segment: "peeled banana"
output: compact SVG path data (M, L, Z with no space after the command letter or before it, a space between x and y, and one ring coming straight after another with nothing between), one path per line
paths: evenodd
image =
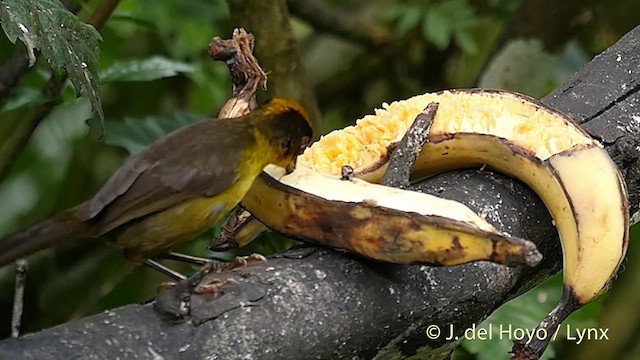
M440 104L426 144L413 169L414 176L418 178L453 169L486 165L524 181L539 195L549 210L559 231L563 248L565 282L581 304L587 303L604 291L623 259L628 243L629 214L626 187L616 166L599 143L591 138L568 117L524 96L500 91L472 90L468 91L448 91L437 94L426 94L392 104L377 112L376 117L366 117L352 129L348 143L360 150L344 149L339 153L328 153L324 147L334 152L335 146L327 146L320 142L310 148L298 162L298 166L311 168L320 173L335 173L341 161L352 164L361 177L373 181L380 178L386 167L387 148L394 142L388 134L406 131L407 122L398 119L412 119L428 102L436 102ZM366 162L348 158L344 154L353 155L360 151L379 154L377 160L371 155ZM397 125L392 132L380 131L389 122ZM376 143L369 141L376 138L389 140L383 149L384 141ZM358 127L364 127L361 132L353 131Z
M486 165L523 181L537 193L550 211L561 238L564 263L564 293L559 305L539 326L551 334L571 312L594 299L606 289L624 258L628 244L629 208L626 187L616 166L603 148L567 116L525 96L503 91L472 89L426 94L384 105L373 115L366 116L354 125L328 134L309 148L298 158L297 169L292 174L281 176L273 169L260 176L243 202L244 206L268 226L287 235L353 251L369 257L392 262L435 261L448 266L456 262L448 259L457 242L466 252L463 261L490 256L486 244L478 238L483 230L493 244L509 244L513 239L497 240L495 231L482 223L464 207L430 197L377 186L388 165L390 150L400 140L415 118L428 103L435 102L439 105L428 139L413 168L413 177L417 179L450 170ZM548 343L548 338L528 345L516 344L514 350L541 355ZM353 167L358 180L347 182L336 180L345 164ZM378 231L381 224L396 224L390 234ZM380 245L403 236L397 247ZM438 218L438 224L419 222L434 216ZM436 250L448 247L449 253L440 259L437 254L447 254ZM461 241L461 233L467 234L467 240Z
M268 227L285 235L339 249L347 250L369 258L396 263L426 263L451 266L478 260L488 260L504 264L523 263L534 267L543 258L532 242L502 234L482 218L463 204L429 195L377 185L359 179L343 180L334 176L326 176L301 169L292 176L284 174L284 169L269 165L263 174L254 182L251 193L243 199L243 206Z

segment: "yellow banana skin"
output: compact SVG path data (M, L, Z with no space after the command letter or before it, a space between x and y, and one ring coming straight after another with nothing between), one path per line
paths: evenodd
M372 182L379 182L387 167L389 150L398 139L395 134L405 132L412 120L430 101L440 104L430 131L428 140L414 166L412 176L416 179L451 170L485 165L522 180L539 195L552 215L562 242L564 265L564 282L579 304L586 304L605 291L623 259L628 246L629 208L626 188L618 169L602 146L588 135L568 116L545 106L536 100L526 96L500 90L470 89L420 95L410 99L393 103L360 120L358 125L328 135L306 151L298 161L298 167L309 168L321 173L332 174L344 163L354 164L357 177ZM334 146L322 145L322 141L341 146L338 152ZM363 153L376 154L364 157ZM359 133L357 127L366 129Z
M569 234L572 238L563 241L564 261L564 283L568 286L582 305L601 295L615 275L627 251L629 236L629 207L626 187L616 166L604 150L596 146L585 149L578 149L557 154L547 160L556 174L570 200L571 212L562 208L557 211L566 211L560 216L572 214L577 227L564 231L561 227L559 232ZM570 227L572 223L566 224L557 223L557 226ZM578 163L583 165L578 170L573 166ZM552 205L554 199L548 199Z
M543 161L508 140L489 135L458 133L450 137L440 136L430 139L417 161L414 174L419 177L458 168L479 166L486 164L499 171L519 179L531 187L541 198L551 213L561 238L564 262L564 282L573 292L577 300L582 304L588 303L604 291L621 263L627 248L629 221L625 187L615 165L606 152L596 144L580 144L568 150L555 154Z
M526 126L528 119L544 119L545 126L562 130L554 137L550 137L542 145L537 137L538 131L532 128L533 136L528 136L527 132L509 134L512 138L504 138L493 133L509 133L499 123L485 127L480 124L457 123L446 118L436 116L428 141L414 166L414 176L418 178L449 170L486 165L521 180L531 187L541 198L550 212L560 235L563 250L565 287L570 288L579 304L585 304L594 299L605 290L622 262L628 246L629 208L626 187L616 166L599 143L588 136L572 119L561 113L547 108L537 101L522 95L499 91L452 91L450 96L465 96L472 105L475 97L481 105L484 97L499 97L505 104L492 121L519 122ZM372 171L364 171L362 176L373 180L379 178L387 164L378 166ZM447 113L446 102L441 103L439 115ZM564 134L572 140L559 139ZM475 132L464 132L471 128ZM484 110L479 106L478 111Z
M616 273L626 253L629 239L629 208L627 190L618 169L605 150L566 115L546 107L537 101L526 96L500 91L474 89L428 94L388 105L385 110L378 110L375 117L360 120L366 131L359 132L353 128L347 128L344 135L336 135L337 141L327 138L345 147L339 153L319 146L315 150L311 147L299 163L313 168L319 172L332 173L341 161L354 163L359 177L374 182L379 181L386 170L388 159L388 150L396 140L392 131L384 131L390 124L395 131L402 133L407 121L430 102L439 102L439 108L426 144L413 169L413 177L420 178L449 170L486 165L521 180L530 186L541 198L550 212L560 235L563 252L563 295L557 307L538 326L551 335L567 316L605 291ZM551 338L533 340L530 344L516 343L513 350L516 357L522 354L542 355ZM379 154L359 162L357 151ZM367 139L378 138L378 144L367 144Z
M617 168L601 145L590 137L568 116L546 107L532 98L504 91L473 89L427 94L389 105L386 111L394 116L400 112L402 119L391 119L395 126L400 125L396 132L402 134L422 108L432 101L440 104L427 142L413 168L413 177L417 179L450 170L486 165L519 179L529 185L541 198L549 210L559 231L563 249L565 285L580 304L588 303L604 291L620 265L628 245L629 211L626 188ZM388 163L387 149L393 146L398 137L374 134L381 142L371 144L347 138L345 149L336 150L314 145L298 160L298 170L291 175L308 170L336 176L340 166L355 164L357 177L375 183L380 181ZM366 117L361 121L370 121L378 127L384 127L385 110L378 110L375 119L370 120ZM263 229L258 226L246 226L238 243L243 244L252 238L250 229ZM381 155L359 162L359 153L372 152ZM356 148L351 159L343 154L350 152L349 146ZM321 166L323 161L329 162L331 168ZM340 132L350 132L348 128Z
M406 131L414 117L430 102L438 103L439 107L426 144L413 168L412 178L418 179L454 169L487 166L517 178L529 185L542 199L553 218L561 239L563 252L564 284L563 296L558 306L539 326L551 334L571 312L594 299L604 292L614 277L626 253L629 239L629 207L626 186L615 164L601 145L587 134L569 117L526 96L498 90L473 89L448 91L434 94L427 94L391 104L358 121L358 125L329 134L311 147L298 160L298 170L327 175L337 175L342 165L354 166L356 177L374 183L379 182L387 168L390 150ZM548 344L549 338L529 344L516 344L514 352L534 353L540 356ZM251 235L246 230L243 241L248 241Z
M356 253L372 259L396 263L425 263L450 266L481 260L487 260L504 264L524 263L533 267L543 258L533 243L500 233L483 219L464 205L454 201L438 198L431 195L385 187L356 179L346 180L314 174L281 177L282 171L276 167L268 167L262 175L254 182L252 191L243 200L243 206L259 220L280 233L319 244Z

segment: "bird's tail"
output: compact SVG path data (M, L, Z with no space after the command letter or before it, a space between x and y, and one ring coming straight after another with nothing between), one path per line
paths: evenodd
M0 240L0 266L6 265L19 259L68 240L76 239L80 237L89 235L89 225L77 217L77 207L68 210L23 230L10 235L4 239Z

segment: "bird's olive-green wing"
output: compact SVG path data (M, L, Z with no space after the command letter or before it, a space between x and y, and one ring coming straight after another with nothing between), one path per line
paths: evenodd
M166 209L192 199L215 196L231 186L238 178L238 172L245 150L251 148L255 141L251 128L243 119L221 121L211 120L187 126L154 143L142 152L134 156L120 168L88 204L85 218L97 221L98 235L106 233L128 222Z

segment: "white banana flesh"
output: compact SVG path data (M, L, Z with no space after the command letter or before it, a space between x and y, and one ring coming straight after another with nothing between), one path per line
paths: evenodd
M487 166L519 179L531 187L543 201L551 214L562 242L564 291L558 307L538 326L551 334L570 313L602 294L615 276L627 251L629 236L629 207L626 187L618 169L600 143L590 137L569 117L528 97L503 91L475 89L426 94L389 104L358 121L355 125L328 134L310 147L298 160L296 172L278 178L282 183L305 188L302 192L328 196L330 185L314 179L339 176L344 165L354 167L356 177L374 183L379 182L387 169L391 149L403 136L417 115L431 102L439 105L428 139L412 170L412 178L418 179L455 169ZM516 343L514 353L540 356L550 340L549 336L527 344ZM333 197L324 207L343 206L341 199ZM460 219L450 212L442 210L442 214L454 222ZM380 205L375 190L371 191L369 200ZM365 195L350 199L367 203ZM418 209L402 209L407 216ZM249 210L260 211L256 206ZM435 214L441 210L429 210Z
M450 266L481 260L487 260L505 264L523 263L534 267L542 258L533 243L501 233L481 217L461 203L436 197L431 195L382 186L357 179L347 180L303 170L284 176L284 169L270 165L254 183L252 191L243 199L243 206L261 221L282 234L336 248L351 251L372 259L396 263L425 263Z
M581 304L588 303L604 291L622 262L628 245L629 211L626 189L618 169L605 150L566 115L548 108L537 101L522 95L507 92L476 89L426 94L389 104L358 121L357 125L330 133L308 149L298 161L298 166L326 174L337 174L343 164L352 164L359 177L374 182L379 181L386 170L389 149L406 131L417 114L432 101L438 103L439 107L430 131L428 140L413 169L414 178L420 178L450 170L486 165L522 180L538 194L549 210L557 228L562 242L564 265L564 282Z

